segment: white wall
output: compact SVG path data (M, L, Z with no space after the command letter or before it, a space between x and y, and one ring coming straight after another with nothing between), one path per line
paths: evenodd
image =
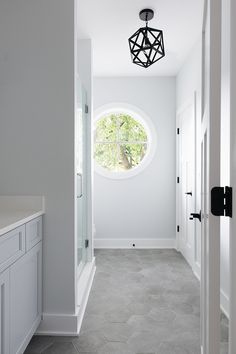
M111 240L127 239L131 242L140 239L166 240L175 238L175 121L175 78L146 78L128 77L124 78L94 78L94 108L96 109L103 105L116 102L122 102L133 105L145 112L154 123L157 145L156 153L152 161L144 171L133 177L121 180L115 180L109 179L95 173L94 184L94 206L96 233L96 240L95 245L105 245L98 242L102 239Z
M198 90L197 91L200 96L201 90L201 42L200 38L193 47L180 71L177 76L176 83L176 104L177 110L182 108L188 101L192 99L194 91Z
M64 318L72 316L75 312L75 258L74 235L74 56L74 0L1 0L0 5L0 114L1 118L0 141L0 194L19 195L45 195L46 203L46 214L44 218L43 257L43 311L47 314L63 314ZM60 326L60 316L56 319Z

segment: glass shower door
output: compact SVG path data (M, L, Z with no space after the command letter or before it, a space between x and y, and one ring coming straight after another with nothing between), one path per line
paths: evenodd
M78 92L77 105L77 110L75 126L75 138L76 142L75 146L76 166L76 173L77 213L77 262L78 270L77 274L79 275L83 268L86 261L86 244L85 246L86 232L87 215L86 210L86 129L85 120L86 114L85 110L86 104L86 92L79 80L77 88Z

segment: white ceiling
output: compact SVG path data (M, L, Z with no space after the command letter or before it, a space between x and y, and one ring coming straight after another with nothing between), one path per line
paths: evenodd
M203 0L78 0L78 38L92 38L93 46L94 76L169 76L176 75L184 62L189 52L200 36L201 30L203 7ZM154 19L149 23L151 27L162 29L164 33L164 39L166 56L162 59L147 69L138 66L132 63L128 45L128 38L140 27L144 24L139 18L139 11L149 7L155 11Z

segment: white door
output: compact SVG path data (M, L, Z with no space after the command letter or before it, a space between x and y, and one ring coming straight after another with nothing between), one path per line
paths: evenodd
M77 90L78 94L77 101L77 110L75 120L75 154L76 176L76 217L77 239L77 261L78 269L77 276L79 276L83 268L86 261L86 246L87 224L87 186L86 179L87 181L86 166L87 162L86 143L86 92L83 86L78 79L77 86Z
M203 28L203 59L202 92L202 127L201 148L202 170L201 168L202 180L201 202L202 206L202 237L201 276L201 336L202 354L220 354L220 216L214 216L211 212L211 191L213 187L220 186L220 124L221 76L221 0L205 0Z
M190 215L195 212L195 130L194 132L195 124L195 111L194 102L189 104L178 114L179 128L179 175L180 179L179 192L179 204L180 216L179 221L180 225L179 242L179 246L180 250L192 268L194 268L194 224L193 219Z

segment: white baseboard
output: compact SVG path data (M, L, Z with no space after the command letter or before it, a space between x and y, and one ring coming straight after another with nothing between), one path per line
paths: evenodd
M98 249L132 249L136 248L141 249L176 249L176 239L174 238L172 239L94 239L94 247Z
M77 283L78 295L77 303L78 303L77 309L75 314L55 314L43 313L41 322L37 330L36 334L39 335L65 336L78 336L81 326L87 303L89 295L92 285L96 269L95 262L95 257L92 262L88 262L85 266Z
M63 336L76 336L78 335L77 330L77 324L78 314L55 314L43 313L42 318L42 320L36 332L37 335L42 335Z
M92 261L86 264L80 277L77 284L78 294L77 302L78 304L78 309L77 328L77 333L79 334L81 327L88 300L89 296L96 270L95 259L94 257Z

